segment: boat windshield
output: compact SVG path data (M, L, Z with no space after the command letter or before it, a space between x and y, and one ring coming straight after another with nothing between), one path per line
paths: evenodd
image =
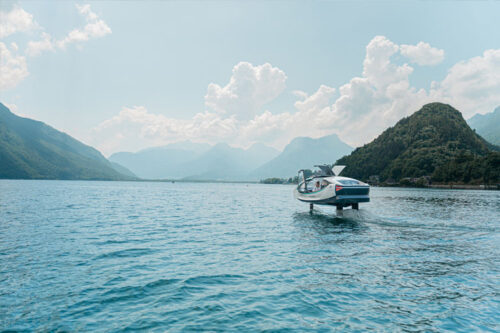
M343 180L339 180L337 181L343 185L358 185L362 184L358 181L353 179L341 179Z

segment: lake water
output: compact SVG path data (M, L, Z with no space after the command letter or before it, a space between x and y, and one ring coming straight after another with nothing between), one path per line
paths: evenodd
M123 330L174 331L330 331L334 330L351 331L380 330L391 331L500 331L500 191L481 191L372 188L370 204L361 204L359 212L346 210L342 219L336 217L334 208L322 207L309 215L308 205L292 199L292 186L248 184L51 181L4 181L0 182L0 330L33 331L119 331Z

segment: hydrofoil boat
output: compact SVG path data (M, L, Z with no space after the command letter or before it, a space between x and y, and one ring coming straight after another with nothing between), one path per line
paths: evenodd
M331 167L328 165L316 165L320 169L311 176L306 178L304 170L299 170L299 184L294 190L294 197L299 200L310 204L310 210L312 211L314 204L323 205L329 205L336 206L338 211L349 206L357 210L359 209L359 203L370 202L369 193L370 189L369 185L356 179L339 176L345 166L338 165Z

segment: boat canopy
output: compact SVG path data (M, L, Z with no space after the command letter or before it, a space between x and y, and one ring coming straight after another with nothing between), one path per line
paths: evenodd
M320 176L335 176L330 165L324 164L326 165L315 165L316 168L317 166L320 170L318 174L315 175Z

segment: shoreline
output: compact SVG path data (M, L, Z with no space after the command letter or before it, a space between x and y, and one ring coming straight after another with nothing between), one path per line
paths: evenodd
M432 185L420 186L412 186L390 185L369 185L375 187L383 187L388 188L392 187L401 188L414 188L425 189L423 188L432 189L448 189L479 190L500 190L500 185L497 184L495 185L479 184L481 185L455 184L430 184Z
M121 180L101 179L59 179L27 178L0 178L0 180L26 180L59 181L94 181L101 182L99 181L108 182L146 182L185 183L223 183L246 184L278 185L296 185L296 183L262 183L258 181L247 181L225 180L197 180L175 179L125 179ZM475 190L500 190L500 184L491 185L485 184L474 185L468 184L434 184L423 186L403 186L398 184L386 185L377 184L379 185L370 184L371 187L398 188L417 188L424 189L422 188L435 189L452 189Z
M437 184L433 185L428 185L427 188L449 189L469 189L490 190L500 190L500 186L498 184L496 185L488 185L486 184L476 185L456 184Z

